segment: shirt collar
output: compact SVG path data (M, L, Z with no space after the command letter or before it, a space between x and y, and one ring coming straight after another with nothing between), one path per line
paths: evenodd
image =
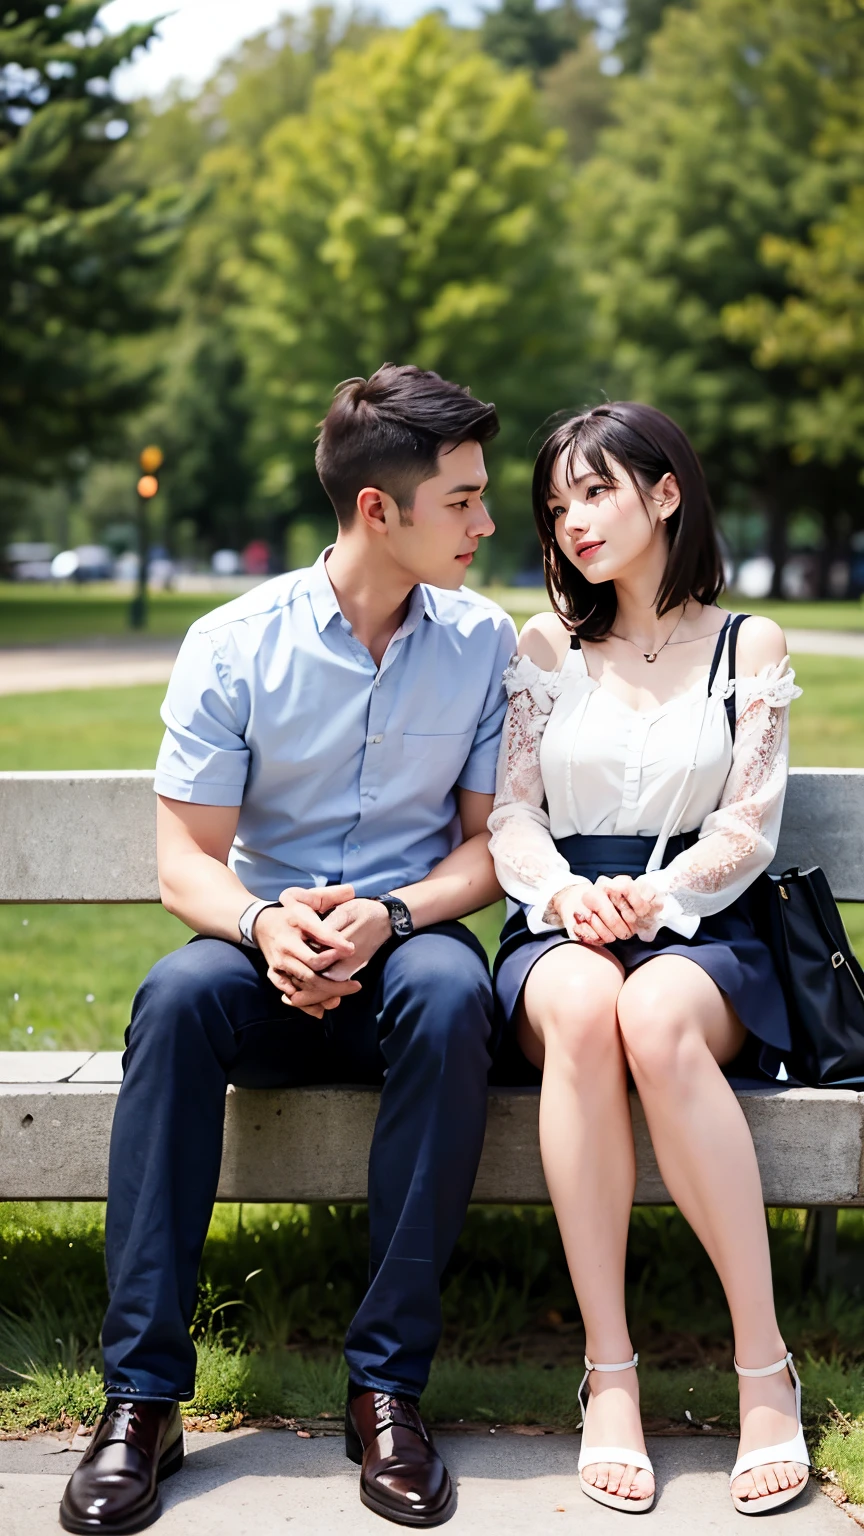
M320 555L309 571L308 592L313 613L319 633L323 633L335 616L342 616L337 597L326 570L326 561L334 546L328 546ZM435 622L441 622L434 603L431 590L423 584L419 584L412 590L407 614L395 637L405 637L412 633L424 616Z

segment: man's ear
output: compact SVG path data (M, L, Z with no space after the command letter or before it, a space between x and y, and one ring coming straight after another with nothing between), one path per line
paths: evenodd
M663 476L654 489L653 495L662 521L666 521L681 505L681 493L677 479L673 473L669 472Z
M373 487L366 487L359 492L356 505L358 515L370 531L378 534L386 532L387 522L399 518L398 508L394 499L384 491Z

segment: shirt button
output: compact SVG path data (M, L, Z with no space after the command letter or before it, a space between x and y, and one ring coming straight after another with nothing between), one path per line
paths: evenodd
M368 737L367 740L368 744L380 744L383 740L383 734L378 734Z

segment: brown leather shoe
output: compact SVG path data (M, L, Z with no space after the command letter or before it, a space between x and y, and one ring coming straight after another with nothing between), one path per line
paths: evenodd
M140 1531L158 1518L162 1511L158 1483L181 1468L184 1456L183 1428L179 1405L162 1401L109 1399L86 1452L66 1487L60 1507L60 1523L66 1531L77 1533L100 1532L122 1534Z
M447 1470L436 1450L416 1407L408 1401L384 1392L366 1391L348 1402L345 1419L346 1453L351 1460L361 1465L360 1500L374 1512L394 1522L417 1527L432 1527L448 1520L456 1508L456 1495Z

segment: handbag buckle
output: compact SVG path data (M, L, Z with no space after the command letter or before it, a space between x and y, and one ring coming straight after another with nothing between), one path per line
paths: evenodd
M835 970L844 963L844 955L838 951L831 955L832 966Z

